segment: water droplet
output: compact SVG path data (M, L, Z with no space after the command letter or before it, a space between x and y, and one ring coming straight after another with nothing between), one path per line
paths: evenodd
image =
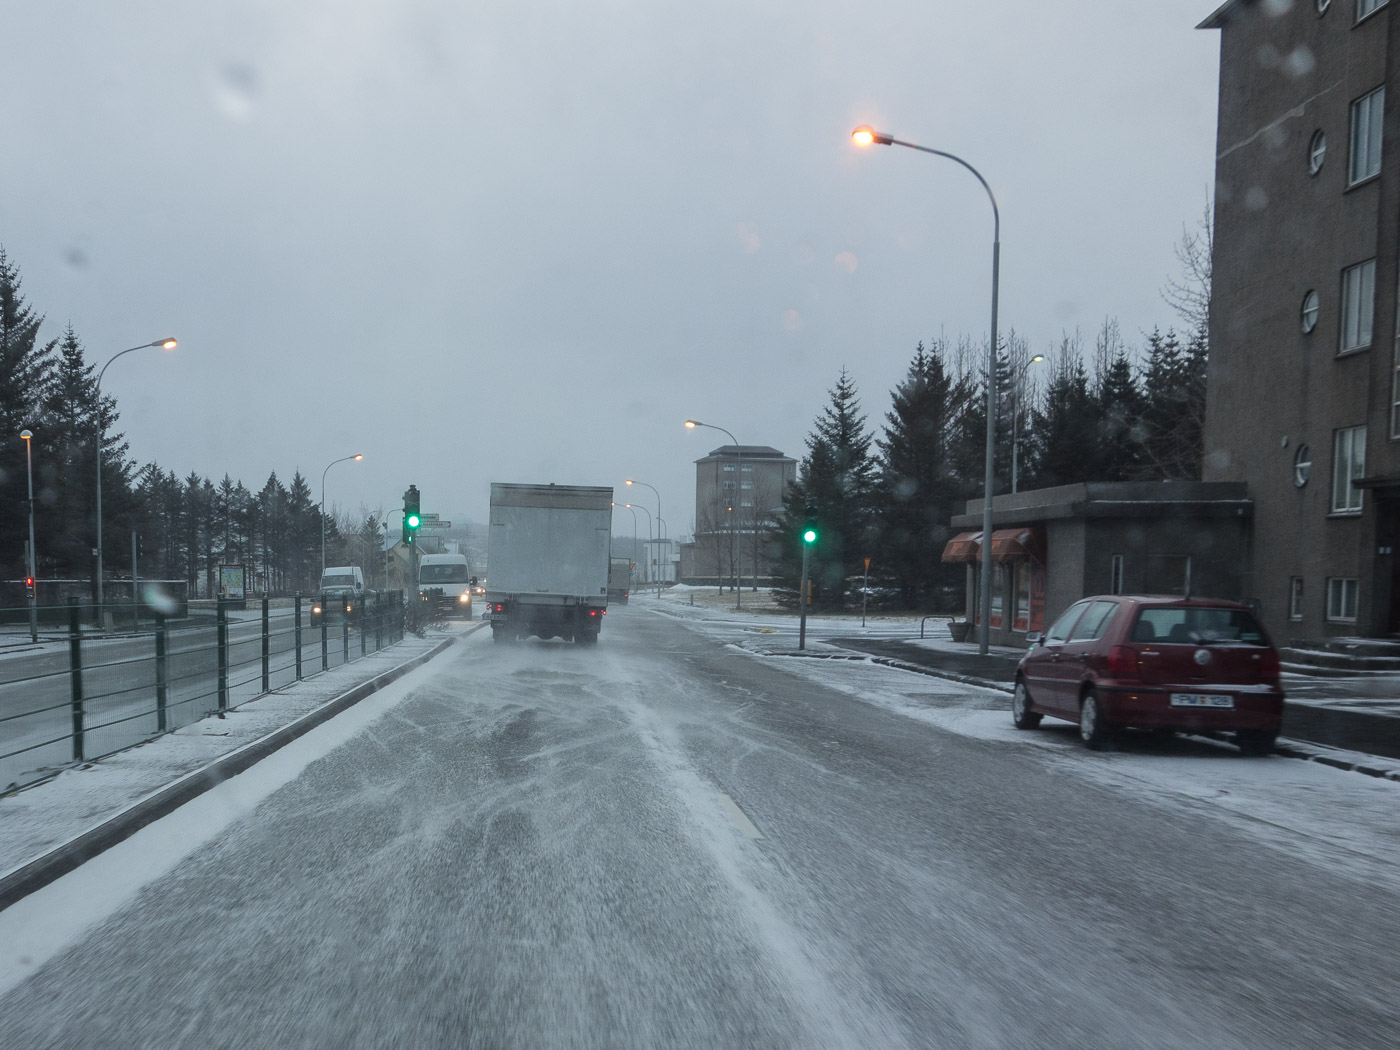
M795 332L801 329L802 325L802 320L799 313L794 309L786 309L782 315L782 325L785 331L791 332Z
M1304 44L1300 44L1285 58L1283 67L1286 74L1295 78L1305 76L1313 72L1316 66L1316 59L1312 51Z
M740 222L737 227L738 237L744 254L754 254L760 250L761 242L753 223L746 222Z
M1257 212L1264 210L1268 204L1268 195L1261 186L1253 186L1245 193L1245 206L1248 211Z
M837 254L834 259L835 266L843 269L848 273L854 273L859 264L855 255L848 251L844 251Z
M250 64L242 62L229 62L220 68L215 76L213 88L213 99L216 107L224 117L232 121L245 122L251 118L255 105L258 88L257 72Z

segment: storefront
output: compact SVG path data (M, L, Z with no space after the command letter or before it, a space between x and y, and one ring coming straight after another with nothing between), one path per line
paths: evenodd
M993 529L989 544L983 545L981 529L957 533L944 548L943 562L965 564L968 619L980 625L980 576L984 545L992 562L991 639L994 644L1021 645L1027 631L1038 631L1069 605L1087 595L1106 593L1198 594L1239 600L1245 592L1245 571L1252 506L1242 483L1161 482L1080 484L1000 496L993 499ZM966 514L952 518L952 526L965 529L982 523L981 500L968 503Z

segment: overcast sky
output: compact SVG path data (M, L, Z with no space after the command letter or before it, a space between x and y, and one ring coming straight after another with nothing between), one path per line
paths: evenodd
M130 345L174 334L181 348L127 355L106 374L134 455L182 474L233 475L251 486L302 469L316 494L327 462L362 450L365 462L336 466L327 479L327 503L395 507L409 481L422 489L424 509L484 521L491 480L615 485L632 475L658 487L672 536L690 529L694 513L694 460L728 439L682 428L689 415L796 456L841 367L849 368L877 425L919 339L988 332L992 217L981 187L957 165L906 149L852 147L849 132L860 122L967 158L992 184L1002 211L1001 318L1041 349L1078 326L1089 339L1106 314L1117 317L1128 340L1175 319L1160 297L1183 226L1196 223L1212 184L1219 34L1193 29L1215 2L835 0L531 0L265 0L203 4L179 0L0 0L4 39L0 236L52 338L71 320L96 363Z

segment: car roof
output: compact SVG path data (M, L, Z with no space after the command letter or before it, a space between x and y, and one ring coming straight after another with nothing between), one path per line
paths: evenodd
M1109 600L1122 603L1132 603L1156 607L1209 608L1224 608L1251 611L1247 605L1229 600L1197 597L1187 598L1177 595L1109 595L1089 596L1082 600Z

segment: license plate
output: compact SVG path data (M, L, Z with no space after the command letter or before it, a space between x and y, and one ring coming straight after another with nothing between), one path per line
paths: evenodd
M1224 694L1171 694L1170 703L1172 707L1223 709L1234 709L1234 697Z

